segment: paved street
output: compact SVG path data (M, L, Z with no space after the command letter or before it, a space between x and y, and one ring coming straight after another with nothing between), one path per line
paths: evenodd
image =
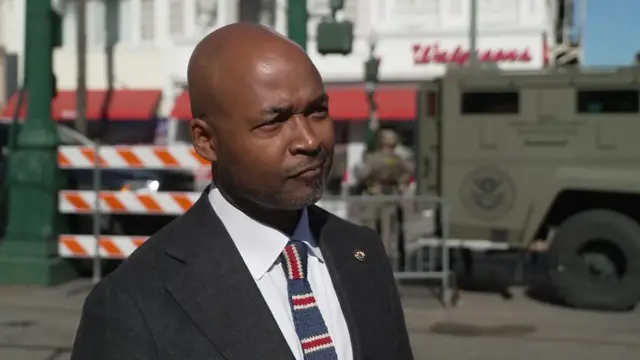
M403 292L406 315L416 359L443 360L511 360L528 359L563 360L574 358L585 360L599 360L603 359L630 360L640 359L640 312L616 314L577 311L544 304L530 300L520 290L515 290L513 299L505 300L494 294L463 293L460 307L443 310L435 300L428 298L428 291L412 288ZM69 352L83 299L91 285L84 280L49 289L22 287L10 287L0 288L0 360L65 360L69 358Z

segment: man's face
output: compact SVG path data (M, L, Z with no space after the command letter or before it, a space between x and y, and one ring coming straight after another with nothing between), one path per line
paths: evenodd
M293 61L276 57L262 59L254 68L253 72L240 79L232 92L234 98L224 105L230 118L221 122L216 131L217 183L233 196L239 196L267 207L282 209L298 209L315 203L322 195L325 177L331 165L334 145L334 135L332 122L328 114L328 100L321 78L310 62Z

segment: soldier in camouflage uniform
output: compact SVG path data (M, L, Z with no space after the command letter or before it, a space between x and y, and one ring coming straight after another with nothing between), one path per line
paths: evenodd
M366 193L372 195L385 195L400 194L404 193L408 185L413 172L413 165L403 157L397 153L396 148L398 145L398 135L392 130L384 129L378 132L376 151L365 155L361 165L356 171L356 176L358 180L362 185Z
M376 147L375 151L366 154L360 167L356 169L356 176L366 195L395 195L404 194L409 184L413 171L413 165L396 150L399 142L397 133L393 130L383 129L378 132ZM393 201L385 201L380 203L374 202L360 208L361 215L366 218L367 225L377 230L388 253L392 259L392 263L403 270L405 264L404 235L402 230L403 212L400 206Z

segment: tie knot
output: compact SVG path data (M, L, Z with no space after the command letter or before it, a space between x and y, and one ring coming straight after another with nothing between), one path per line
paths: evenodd
M297 241L290 241L285 248L282 254L282 262L285 272L290 280L306 279L307 265L307 246L303 242Z

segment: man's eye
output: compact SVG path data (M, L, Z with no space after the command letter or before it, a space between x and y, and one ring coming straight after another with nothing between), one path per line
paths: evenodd
M281 125L281 122L276 120L272 120L264 123L261 125L260 124L260 128L266 130L270 130L275 129Z
M320 107L313 110L312 115L316 117L326 117L328 114L328 108L326 107Z

